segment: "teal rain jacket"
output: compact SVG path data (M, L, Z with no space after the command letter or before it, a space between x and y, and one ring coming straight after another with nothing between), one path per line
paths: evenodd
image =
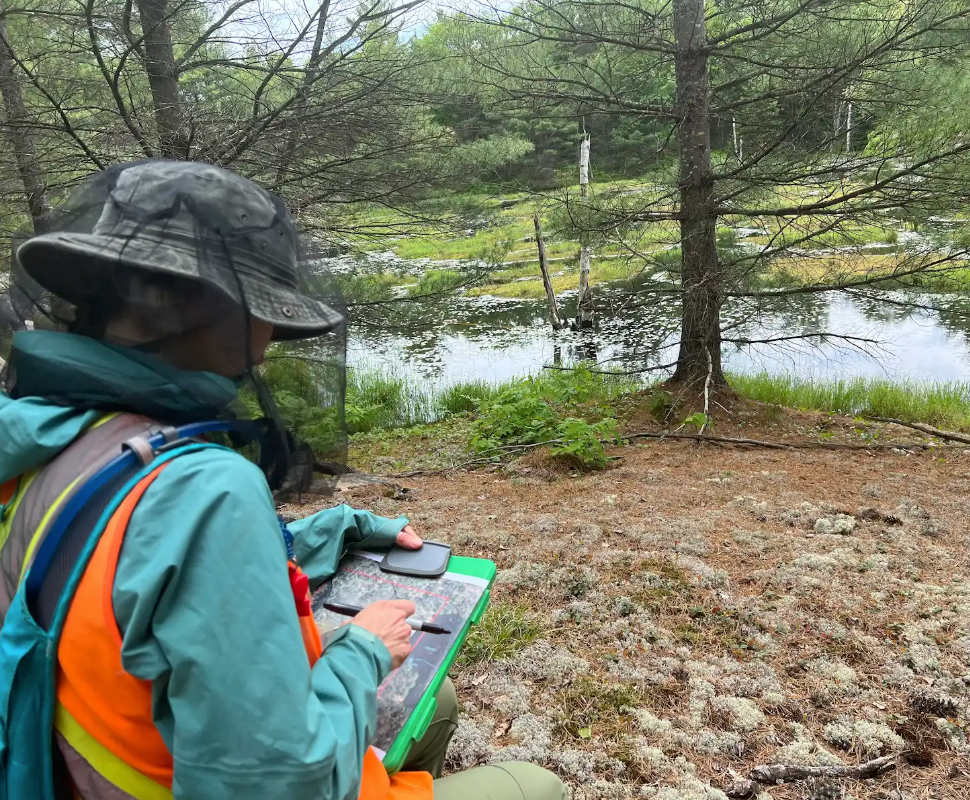
M122 662L129 674L153 682L153 718L174 759L174 798L254 800L341 800L357 797L365 750L375 729L377 687L391 669L391 655L378 638L356 625L341 627L314 668L310 669L299 629L273 497L261 471L239 455L219 449L208 449L176 459L151 485L133 515L122 549L113 591L114 610L123 635ZM74 391L79 405L113 406L168 419L203 419L236 397L233 382L208 373L182 373L143 353L71 335L34 331L16 334L14 345L19 400L0 393L0 484L52 458L100 415L37 399L55 393L68 403ZM346 548L387 549L407 522L339 506L290 524L298 559L314 587L332 575Z

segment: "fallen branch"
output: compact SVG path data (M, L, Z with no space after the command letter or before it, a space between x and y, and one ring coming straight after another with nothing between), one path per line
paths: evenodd
M409 478L442 474L470 467L492 465L494 466L498 464L493 458L477 458L446 467L431 469L425 469L399 473L390 473L382 477L393 478Z
M800 780L815 777L862 779L876 777L895 767L897 762L896 756L884 756L859 765L799 766L778 764L757 766L748 774L751 779L761 783L774 784Z
M941 430L925 424L908 422L898 419L873 416L866 416L865 419L883 423L893 424L902 426L946 440L953 441L965 444L970 444L970 436L960 434Z
M811 449L864 451L885 450L912 450L941 449L938 445L915 443L846 444L827 442L773 442L751 439L722 437L694 434L638 432L619 436L620 442L638 439L673 440L690 440L715 444L765 448L778 450ZM470 467L491 465L496 467L502 463L495 459L500 455L510 455L553 444L562 444L564 440L554 439L531 444L515 445L504 445L484 452L493 454L440 468L387 474L382 477L391 478L407 478L442 474ZM616 439L600 440L604 444L617 444Z
M772 449L813 449L869 451L876 450L914 450L939 449L938 445L923 443L883 443L857 444L826 442L772 442L742 438L721 437L709 435L670 433L636 432L638 433L620 435L623 440L643 439L672 440L692 440L717 444L760 447Z
M713 368L711 353L709 348L705 348L706 358L707 358L708 370L704 385L704 406L703 411L705 419L703 424L698 433L703 434L705 429L708 425L709 420L710 390Z

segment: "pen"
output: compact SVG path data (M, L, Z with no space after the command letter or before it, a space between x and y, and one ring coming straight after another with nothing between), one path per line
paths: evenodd
M434 634L450 634L451 631L440 626L412 619L407 619L406 622L413 630L423 632ZM324 608L335 613L347 616L355 616L361 612L364 608L358 606L336 603L323 603Z

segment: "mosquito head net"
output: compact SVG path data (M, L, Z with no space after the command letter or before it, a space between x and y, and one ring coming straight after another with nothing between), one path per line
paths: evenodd
M251 181L226 170L201 163L149 160L111 167L86 179L51 213L42 232L15 245L8 296L0 302L7 330L30 327L68 332L147 353L180 370L213 372L240 382L240 402L226 409L225 414L262 416L268 434L262 446L273 451L268 477L277 489L287 481L306 486L315 461L337 466L345 461L345 310L333 278L321 269L283 202ZM3 386L12 397L18 396L15 338ZM294 425L312 420L310 446L300 443L282 422ZM72 387L64 385L62 396L48 399L72 405ZM282 415L273 395L285 397Z

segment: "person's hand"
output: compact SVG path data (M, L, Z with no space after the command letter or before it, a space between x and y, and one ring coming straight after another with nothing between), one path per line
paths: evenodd
M422 540L414 531L410 524L403 528L396 538L396 544L404 549L415 550L419 549L423 544Z
M352 619L351 624L359 625L380 638L391 654L393 669L397 668L405 661L411 650L410 640L412 629L406 622L407 618L415 613L415 606L413 602L405 600L377 601L366 607Z

